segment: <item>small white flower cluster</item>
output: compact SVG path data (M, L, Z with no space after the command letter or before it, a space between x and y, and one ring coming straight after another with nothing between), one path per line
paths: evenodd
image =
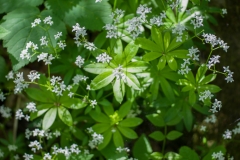
M37 112L36 105L34 102L29 102L26 107L29 111L30 112Z
M236 134L234 135L239 134L240 134L240 121L237 125L237 127L232 130L233 134Z
M138 116L140 114L141 114L142 111L139 109L139 106L136 106L136 108L130 110L127 116L125 117L130 118L132 118Z
M32 160L33 159L33 155L25 153L24 154L23 156L24 160Z
M193 59L191 60L199 61L199 54L195 54L201 51L198 50L198 48L194 48L193 45L189 50L188 48L189 54L186 54L191 58Z
M62 41L61 41L57 43L60 49L61 48L63 51L66 46L66 43Z
M227 76L225 79L227 82L227 83L231 82L231 84L234 80L233 79L233 73L235 72L231 72L229 68L229 66L225 67L223 67L224 71L225 74L226 72Z
M97 104L97 101L95 100L89 100L90 102L90 107L91 105L94 109Z
M84 47L90 51L93 51L97 49L95 45L91 42L85 42L84 45Z
M63 149L64 148L59 148L56 146L55 145L52 147L53 151L52 153L53 155L64 154L64 155L66 158L67 160L71 155L72 154L79 154L81 152L76 144L73 144L69 147L71 148L66 147Z
M70 91L72 88L72 86L71 85L67 86L64 84L64 81L62 81L61 77L58 76L54 77L56 76L52 76L51 80L50 78L50 83L52 87L52 90L51 90L54 94L55 92L57 96L63 96L63 92L67 90L70 92ZM72 93L71 96L73 95Z
M232 137L232 131L231 131L228 129L224 132L223 137L225 139L231 139Z
M113 59L105 52L96 57L97 61L97 62L106 63L106 62L109 63L111 63L109 62Z
M217 100L216 98L215 101L213 104L211 109L209 110L213 113L217 113L219 110L220 112L220 110L222 107L222 102Z
M42 137L46 137L47 140L54 138L52 136L53 134L56 138L60 136L62 134L57 130L53 131L55 132L50 132L49 128L48 130L41 130L37 128L38 129L33 129L35 130L31 131L28 129L25 130L25 138L29 139L31 137L29 136L44 138Z
M3 105L1 106L0 107L0 113L3 118L10 118L11 116L11 109L8 107L4 107Z
M77 22L75 26L73 26L72 32L75 32L75 37L74 38L75 42L79 48L79 46L83 44L80 42L82 41L78 40L84 37L86 35L87 35L85 28L86 27L80 27L80 26ZM81 38L80 37L81 35Z
M88 78L88 77L78 74L74 76L72 80L73 80L73 85L78 85L78 83L82 81L86 81Z
M52 64L51 61L56 58L51 55L53 54L44 53L42 52L41 54L37 56L38 60L38 62L42 60L44 63L45 61L45 65L51 65Z
M27 75L30 81L33 82L37 79L40 79L40 74L36 71L29 71L31 72Z
M217 119L215 115L213 113L211 116L207 117L204 121L204 122L209 123L216 123Z
M46 39L48 38L46 36L42 36L40 40L41 42L41 44L39 45L43 46L47 46L48 45L48 41Z
M227 14L227 9L222 9L222 14Z
M200 14L199 16L195 14L195 15L191 21L190 24L193 24L194 28L194 29L199 28L202 26L203 26L203 18Z
M182 69L178 70L178 74L184 75L185 74L189 74L187 73L192 70L189 68L190 62L190 58L186 58L188 59L183 59L184 63L181 64L181 68Z
M116 148L116 149L119 153L124 152L130 152L130 149L126 147L125 148L119 147Z
M96 131L95 133L91 127L86 129L89 131L87 132L91 133L92 139L93 140L90 140L88 144L91 149L96 148L99 144L103 143L103 141L104 137L100 134L97 134Z
M95 0L95 3L102 2L102 0Z
M85 59L84 58L83 59L80 55L76 57L75 65L76 64L80 69L84 63Z
M144 31L143 30L142 24L145 22L147 22L146 17L148 16L145 14L150 13L151 13L151 8L149 8L145 5L140 5L137 9L137 14L141 16L135 17L131 19L126 22L128 26L126 30L130 33L133 39L135 39L140 34Z
M200 131L205 132L206 130L206 126L202 125L200 127Z
M0 88L0 100L3 102L6 98Z
M0 158L4 157L4 153L0 148Z
M30 142L29 146L34 153L38 150L41 150L42 149L42 145L40 143L40 141L39 143L36 139L35 141Z
M175 4L173 1L169 6L170 6L173 11L175 7L176 9L180 3L179 0L176 0Z
M19 148L14 144L9 144L8 146L8 150L11 151L15 151Z
M26 121L29 121L30 117L29 115L24 115L22 110L20 109L19 108L16 112L15 117L17 120L22 120L20 119L25 118Z
M224 153L223 155L222 151L220 151L216 153L214 152L213 151L212 158L214 158L218 160L224 160L225 158L224 157Z
M172 30L172 33L175 34L177 34L178 35L176 39L176 42L182 42L182 37L183 33L186 29L186 27L182 24L178 23L177 26L176 24Z
M219 58L221 57L218 55L213 55L208 62L207 67L210 69L213 65L214 67L216 63L220 63Z
M207 34L203 33L202 37L203 36L206 43L210 43L212 47L212 48L218 45L221 49L222 47L224 51L227 52L227 48L228 50L229 46L227 46L227 43L223 43L225 42L219 38L218 39L215 35L211 34Z
M150 19L150 24L153 25L159 26L163 25L163 19L166 18L166 12L162 12L161 14L160 12L160 16L156 16Z
M213 93L212 95L211 92L208 90L203 91L205 92L200 92L199 96L199 100L203 102L207 99L211 99L213 97Z
M29 84L23 82L25 82L25 81L23 77L23 72L19 72L15 74L15 75L16 76L14 80L14 74L13 71L10 71L6 76L7 80L13 79L13 81L15 84L14 92L15 94L20 93L25 89L28 88Z
M126 76L123 72L123 69L121 65L118 66L120 67L118 67L113 70L113 74L116 78L117 80L122 79L124 82L126 80Z
M29 41L26 45L26 48L21 51L20 56L21 59L25 59L26 57L27 60L31 60L31 53L29 53L28 49L30 49L31 47L32 51L33 52L34 52L38 49L38 45L33 43L34 42Z
M49 153L45 153L43 159L44 160L51 160L52 157Z
M50 16L46 17L45 17L44 21L43 19L44 24L47 24L51 26L53 25L52 17ZM39 18L38 18L34 20L35 21L31 23L31 27L33 28L40 24L41 23L41 19Z
M56 36L55 34L54 36L55 40L60 38L62 36L62 32L57 32Z
M124 11L120 9L116 9L114 12L113 11L111 15L110 15L113 20L113 24L106 24L103 28L108 31L107 32L106 38L118 38L117 24L118 25L120 21L120 20L124 15Z

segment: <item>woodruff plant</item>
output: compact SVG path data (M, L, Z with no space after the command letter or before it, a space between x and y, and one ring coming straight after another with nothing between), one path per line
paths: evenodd
M18 3L4 2L9 7L2 11L6 13L0 26L0 37L3 41L3 46L7 48L12 64L12 69L5 77L4 86L0 93L0 101L5 102L10 94L16 94L18 99L14 107L1 106L0 111L2 118L5 118L1 128L2 132L0 142L0 157L4 159L46 160L75 159L143 159L183 159L200 160L232 158L226 152L225 147L217 143L209 148L207 153L200 150L194 150L193 146L180 145L178 150L173 150L167 141L175 141L184 135L185 130L192 133L197 131L192 129L195 123L193 109L208 117L198 127L200 132L205 132L209 123L216 123L216 115L222 107L222 102L214 97L222 89L213 83L218 74L223 74L227 83L233 82L233 75L228 66L224 66L222 72L216 69L220 59L220 55L215 55L215 50L223 49L226 53L229 47L224 41L212 34L208 22L213 17L208 15L212 8L208 6L208 1L193 0L145 1L95 0L68 1L60 0L59 4L55 4L55 0L38 0L34 1L26 0L22 5ZM33 70L27 73L22 67L30 63L43 64L41 71ZM196 42L201 42L211 50L206 59L201 58L201 51ZM223 134L223 139L231 139L233 134L240 134L239 123L237 128L232 131L228 129ZM4 125L8 124L13 121L13 130L11 131ZM227 13L226 9L215 9L222 15ZM23 130L22 126L26 126L24 133L16 133ZM151 148L157 144L159 151ZM27 98L26 102L20 101ZM40 4L45 4L38 8Z

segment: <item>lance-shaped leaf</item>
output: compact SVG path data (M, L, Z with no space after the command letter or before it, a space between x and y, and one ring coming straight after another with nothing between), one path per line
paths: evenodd
M98 75L98 76L93 79L90 85L90 88L94 90L96 90L106 86L107 85L112 82L115 77L112 72L113 71L108 71L103 73L102 73Z
M43 119L42 126L43 130L46 130L50 128L54 122L56 117L57 112L57 108L52 108L50 109L49 109L47 113L45 115Z
M130 73L126 72L126 84L130 87L131 87L136 90L140 90L140 84L138 80L135 75L134 75Z
M155 43L148 39L144 38L137 38L135 41L135 43L139 45L139 47L150 51L162 52L161 48L157 47L159 46L155 44Z
M161 141L165 139L165 135L160 131L155 131L148 136L150 137L157 141Z
M160 80L160 84L162 88L164 95L165 93L166 98L170 100L170 101L174 101L175 99L174 93L172 88L168 81L164 78L162 77L160 77L159 80Z
M132 139L136 139L138 137L135 131L132 129L126 127L122 127L118 126L117 127L123 135L127 138Z
M152 27L151 32L151 36L152 38L159 47L159 51L160 49L162 53L164 50L163 41L162 34L161 30L155 27Z
M113 141L116 147L123 147L124 146L124 142L122 136L118 130L116 130L113 134Z
M95 64L90 64L85 66L84 69L85 71L95 74L100 74L104 72L105 72L113 70L110 68L106 68L110 65L106 63L93 63Z
M142 72L147 69L147 63L142 61L137 61L133 62L130 62L126 67L126 69L124 66L123 70L127 70L125 71L132 73L137 73Z
M103 138L104 136L103 143L101 143L98 147L99 150L101 150L106 147L109 143L112 137L112 133L111 128L110 129L103 133Z
M66 125L71 126L72 126L73 122L72 117L69 111L65 108L61 106L59 107L58 108L58 113L59 117Z
M110 118L108 117L104 114L100 112L95 111L91 111L90 114L90 115L95 121L103 123L110 123Z
M171 36L170 32L166 32L164 35L164 43L165 51L166 51L169 45L171 40Z
M146 53L143 57L143 60L146 61L151 61L163 55L162 54L161 52L148 52L150 53Z
M123 55L124 53L125 63L127 63L132 60L132 58L136 55L138 50L138 46L136 45L132 42L130 43L125 47L124 51Z
M94 131L98 133L102 133L106 131L111 127L110 123L98 123L96 124L92 127Z
M168 56L167 54L166 59L168 64L171 69L175 71L177 70L177 63L175 59L171 56Z
M88 103L84 103L81 99L77 98L71 98L67 96L64 97L63 98L67 97L65 98L67 99L60 99L60 101L64 107L71 109L77 109L84 108L87 104Z
M132 118L128 118L123 120L119 123L119 126L128 127L133 127L137 126L141 124L143 120L141 118L137 118L136 117Z
M172 130L174 131L170 131L167 135L167 139L170 140L174 140L180 137L180 135L181 137L183 133L182 133L178 131Z
M168 55L178 58L185 59L183 58L188 58L187 53L188 55L188 50L174 50L172 51L167 53L167 55Z
M125 86L124 82L120 79L116 79L113 86L113 90L114 96L119 103L121 103L124 97L125 93Z
M166 56L162 56L159 60L158 64L157 65L158 70L161 70L165 67L166 63Z

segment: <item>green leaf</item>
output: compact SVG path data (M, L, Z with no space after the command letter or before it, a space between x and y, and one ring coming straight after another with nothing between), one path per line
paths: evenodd
M112 72L113 71L109 71L102 73L98 75L98 76L93 79L90 85L90 88L94 90L96 90L104 87L110 83L112 82L112 81L115 77Z
M5 61L3 57L1 55L0 57L0 82L5 82L6 80L5 76L7 75L7 66Z
M142 72L147 69L147 63L142 61L134 61L136 62L131 62L127 64L126 69L124 66L123 70L127 70L125 71L132 73L137 73Z
M190 81L192 85L195 85L196 83L193 73L190 71L186 74L185 73L186 78Z
M42 126L43 130L46 130L50 128L54 122L57 114L57 108L53 108L49 109L47 113L45 115L43 119Z
M131 108L132 104L130 101L127 101L123 104L122 104L118 112L119 115L122 119L123 117L124 119L125 115L126 117L129 112Z
M151 30L151 36L153 40L158 46L160 49L159 49L162 53L164 50L163 41L162 34L161 30L153 26Z
M92 127L94 131L98 133L102 133L108 130L111 126L109 123L99 123L97 124L96 124Z
M146 116L149 121L155 126L161 127L165 126L165 124L164 120L162 116L158 114L150 114L152 115L148 115Z
M163 54L159 52L148 52L150 53L146 53L143 57L143 60L146 61L151 61L161 56Z
M138 80L135 75L132 74L128 72L126 72L126 84L130 87L136 90L140 90L140 84Z
M31 121L45 113L48 109L53 107L53 104L49 103L51 104L40 104L36 106L38 107L36 107L38 111L36 112L32 112L30 115L30 119Z
M110 40L110 44L111 52L113 52L115 54L122 54L123 50L123 47L121 39L112 39Z
M177 38L178 36L175 37L171 42L168 48L167 47L167 52L171 51L177 48L185 42L186 38L188 35L186 34L181 35L182 37L182 41L178 41L177 43Z
M71 126L73 125L73 122L72 117L69 111L65 108L61 106L59 107L58 108L58 113L59 117L66 125Z
M190 132L192 128L193 124L193 116L191 111L191 107L186 103L184 103L183 106L183 120L186 128L188 132Z
M111 128L110 129L103 133L103 138L104 136L103 143L101 143L98 147L99 150L101 150L106 147L109 143L112 137L112 133Z
M192 106L192 107L199 112L205 115L209 115L210 114L209 109L209 107L207 106L202 106L196 103Z
M198 69L196 76L196 82L199 83L197 82L201 81L202 78L204 78L204 76L207 70L207 66L204 64L202 64Z
M0 25L0 39L4 38L6 35L10 33L10 32Z
M159 59L159 61L157 65L158 70L161 70L165 67L166 63L166 58L167 57L163 56Z
M126 55L125 60L126 63L132 60L132 58L136 55L138 50L138 46L136 45L132 42L128 43L129 44L125 47L124 51L123 55L124 54L125 57Z
M124 146L124 142L122 136L118 130L116 130L113 134L113 141L116 147L123 147Z
M153 42L151 40L143 38L138 38L135 40L135 44L139 45L140 48L145 49L151 51L162 52L161 48Z
M188 58L187 53L188 55L188 50L174 50L169 52L166 54L177 58L178 58L185 59L183 58Z
M211 82L216 79L217 74L209 74L209 75L199 80L201 81L197 82L200 84L207 84Z
M148 136L150 137L157 141L163 141L165 138L164 134L160 131L155 131Z
M96 30L102 30L102 27L106 24L112 23L111 22L111 17L108 15L111 15L111 11L112 12L110 4L105 0L104 0L99 4L100 3L95 3L95 0L82 0L74 7L68 12L66 14L64 20L69 26L72 26L76 24L78 21L81 27L83 26L87 29L95 31ZM93 24L94 21L94 26Z
M121 104L122 101L124 97L125 93L125 85L123 81L124 80L118 79L116 79L113 85L113 91L115 99Z
M84 103L81 99L77 98L71 98L67 96L63 97L60 99L61 104L65 107L71 109L79 109L83 108L87 106L87 103Z
M167 62L170 68L175 71L177 70L177 63L175 59L171 56L166 56Z
M92 118L93 119L98 122L105 123L110 123L110 121L109 117L108 117L104 114L100 112L94 111L92 111L89 113Z
M134 143L133 149L133 153L134 157L138 159L139 160L145 160L149 159L150 154L152 153L152 149L150 143L147 138L143 133L140 138Z
M169 45L171 40L171 36L170 32L166 32L164 35L164 46L166 51Z
M166 14L169 19L175 24L177 23L175 15L172 9L170 7L166 10ZM166 49L166 48L165 47L165 49Z
M198 155L195 151L190 148L186 146L182 146L179 151L179 153L182 157L184 160L200 160L200 159Z
M152 153L151 153L150 157L152 158L150 159L157 160L162 160L164 157L162 153L158 152L154 152Z
M43 0L24 0L18 1L20 0L0 0L1 7L0 14L6 12L6 13L15 10L13 9L17 9L25 6L37 6L43 3Z
M135 131L132 129L125 127L117 126L117 127L122 134L127 138L132 139L136 139L138 137Z
M196 101L196 94L194 89L193 89L189 91L189 103L192 107L195 103Z
M182 159L181 155L178 154L174 152L168 152L164 155L164 159L165 158L168 160L182 160Z
M90 64L85 66L83 69L88 72L95 74L100 74L106 72L112 71L114 69L110 68L106 68L110 65L106 63L93 63L95 64Z
M220 91L222 89L216 85L210 84L205 84L207 85L202 85L198 87L198 91L201 92L205 92L203 91L208 90L212 93L216 93Z
M218 146L217 146L213 148L208 152L206 156L204 156L202 160L208 160L212 159L212 156L214 152L216 153L221 151L223 154L223 156L226 152L226 147L222 145L223 146L220 145Z
M114 109L112 105L113 104L108 101L109 100L104 99L98 103L101 104L103 107L104 112L108 115L112 115L114 113Z
M35 88L27 88L25 91L28 96L29 97L33 100L41 102L50 102L52 101L53 103L53 98L51 92L49 95L48 93L50 92L46 92L42 90Z
M166 135L168 136L166 136L168 140L174 140L178 138L184 134L178 131L171 131Z
M135 127L139 125L144 121L140 118L132 117L134 118L129 118L122 120L119 124L119 126L126 127Z
M176 101L175 100L175 98L174 94L173 89L169 83L165 78L161 77L159 77L161 87L163 92L167 99L171 101L172 102Z

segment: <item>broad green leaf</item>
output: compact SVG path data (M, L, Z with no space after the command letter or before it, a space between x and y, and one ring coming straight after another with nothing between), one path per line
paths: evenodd
M175 15L172 9L169 7L166 12L167 17L175 24L177 23ZM165 49L166 49L166 48L165 47Z
M176 101L175 100L175 98L174 94L173 89L169 83L165 78L161 77L159 77L161 87L163 92L167 99L168 99L172 102Z
M192 85L195 85L196 83L193 73L190 71L186 74L185 73L186 78L190 81Z
M113 141L116 147L123 147L124 146L124 142L122 136L118 130L116 130L113 134Z
M52 108L47 111L47 112L44 116L43 120L42 125L43 130L46 130L50 128L54 122L57 114L57 108Z
M96 124L92 127L94 131L98 133L102 133L108 130L111 126L109 123L98 123Z
M151 40L143 38L137 38L135 41L136 44L140 46L138 47L151 51L162 52L161 48L153 42Z
M164 134L160 131L155 131L148 136L150 137L157 141L163 141L165 138Z
M201 85L202 84L207 84L211 82L216 79L217 74L209 74L209 75L199 80L201 81L197 82Z
M90 88L94 90L96 90L102 88L106 86L110 83L112 82L112 81L115 77L112 72L113 71L108 71L100 74L92 80L91 85L90 83Z
M166 138L169 140L174 140L178 138L184 134L178 131L172 130L174 131L170 131L167 135Z
M176 84L179 85L183 86L184 85L191 86L192 84L189 80L185 79L179 79Z
M71 98L67 96L62 98L61 97L60 101L64 107L71 109L79 109L83 108L87 106L87 103L84 103L81 99L77 98Z
M105 112L108 116L113 114L114 113L114 109L112 105L113 104L109 102L109 101L105 99L103 100L99 102L97 102L103 106L104 113Z
M49 92L46 92L42 90L35 88L27 88L25 91L28 96L32 99L36 101L43 102L49 102L53 101L53 98L51 93L47 94Z
M95 31L96 30L101 30L104 25L107 24L111 23L111 17L108 15L111 15L112 10L110 4L106 1L105 0L100 3L95 3L95 0L80 0L79 3L68 12L65 15L65 16L64 20L67 25L72 26L76 24L76 22L80 22L79 23L82 28L83 26L87 29ZM94 21L94 25L93 23Z
M151 84L150 89L152 100L154 100L158 97L159 89L159 83L158 79L153 79L152 86Z
M43 3L43 0L20 0L22 1L16 0L0 0L1 7L0 14L6 12L6 13L22 7L28 6L32 7L30 6L37 6Z
M147 53L143 56L143 60L146 61L151 61L161 56L163 54L159 52L149 52Z
M126 72L126 84L130 87L136 90L140 90L140 84L138 80L135 75L132 74L128 72Z
M205 84L207 85L202 85L198 87L198 91L201 92L205 92L203 91L208 90L212 93L216 93L220 91L222 89L216 85L210 84Z
M0 25L0 39L4 38L6 35L10 33L9 31Z
M192 107L199 112L205 115L209 115L210 114L209 109L209 107L207 106L202 106L196 103L192 106Z
M150 114L152 115L148 115L146 116L149 121L155 126L161 127L165 126L165 123L163 118L162 115L156 114Z
M164 155L164 159L165 158L168 160L182 160L182 159L181 155L178 154L174 152L168 152Z
M154 152L152 153L151 153L150 157L152 158L150 159L157 160L162 160L164 157L162 153L158 152Z
M187 53L188 55L188 50L174 50L169 52L166 54L177 58L178 58L185 59L183 58L188 58Z
M151 36L153 40L158 46L160 51L163 52L164 51L163 40L162 34L161 30L155 27L152 27L151 32Z
M198 155L195 151L190 148L186 146L182 146L179 151L179 153L182 157L184 160L200 160L200 159Z
M181 91L184 92L190 91L191 90L195 90L193 85L189 84L191 85L183 87Z
M111 39L110 42L110 49L111 53L118 54L122 54L123 50L123 47L121 39Z
M125 85L123 81L124 80L118 79L116 79L113 85L113 91L115 99L121 104L122 101L124 97L125 93Z
M109 143L112 137L112 133L111 128L110 129L103 133L103 138L104 136L103 143L101 143L98 147L99 150L101 150L106 147Z
M204 64L202 64L198 69L196 76L196 81L198 84L199 80L200 82L201 80L204 76L207 70L207 66Z
M117 126L117 127L122 134L127 138L132 139L136 139L138 137L135 131L132 129L125 127Z
M31 121L44 114L48 109L41 109L43 110L39 110L35 112L32 112L30 115L30 119ZM52 105L51 104L51 106L52 106Z
M172 70L176 71L177 69L177 63L175 59L171 56L166 56L166 59L169 66Z
M162 56L159 60L158 64L157 65L158 70L161 70L165 67L166 63L166 56Z
M59 107L58 108L58 113L59 117L66 125L71 126L73 125L73 120L71 115L69 111L65 108L61 106Z
M119 126L126 127L134 127L139 125L144 121L140 118L134 117L133 118L129 118L122 120L119 124Z
M104 114L100 112L95 111L91 111L89 114L92 118L93 119L98 122L105 123L110 123L110 121L109 117L108 117Z
M164 43L165 51L166 51L169 45L171 40L171 36L170 32L166 32L164 35Z
M192 107L195 103L196 101L196 96L195 89L194 91L193 89L189 91L189 103Z
M125 47L124 52L124 54L123 52L125 59L126 63L132 60L132 58L136 55L138 50L138 46L136 45L132 42L131 42Z
M119 115L122 119L123 117L124 119L125 115L126 117L129 112L132 106L132 103L129 101L127 101L123 104L122 104L118 112Z
M85 66L83 69L88 72L95 74L100 74L106 72L112 71L114 69L110 68L106 68L110 65L106 63L93 63L95 64L90 64Z
M126 69L124 66L123 70L127 70L125 71L132 73L137 73L142 72L147 69L147 63L143 61L134 61L136 62L131 62L127 64Z
M134 143L133 149L133 153L134 157L138 159L139 160L144 160L148 159L151 153L152 153L152 149L149 141L145 135L143 133L138 140Z

